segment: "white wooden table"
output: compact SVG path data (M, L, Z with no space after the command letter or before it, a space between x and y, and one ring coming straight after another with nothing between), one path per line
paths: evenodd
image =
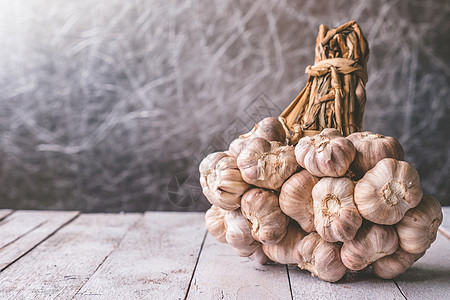
M156 212L120 214L81 214L76 212L22 211L0 210L0 299L259 299L420 299L450 299L450 206L444 209L444 222L441 227L436 241L423 257L409 270L394 280L378 280L370 270L348 274L338 283L328 283L312 277L309 273L294 266L274 265L260 265L247 258L238 257L228 245L219 243L205 232L204 213L182 213Z

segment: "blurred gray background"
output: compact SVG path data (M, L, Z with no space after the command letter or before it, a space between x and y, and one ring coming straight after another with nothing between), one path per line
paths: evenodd
M209 205L199 192L197 164L207 153L223 149L231 139L251 128L255 121L269 115L277 116L295 97L305 84L305 67L313 63L315 39L320 23L334 27L352 19L358 21L370 43L368 98L364 122L365 129L396 137L404 146L407 161L414 163L420 172L425 192L436 195L443 205L450 205L449 171L450 167L450 1L311 1L283 0L272 1L204 0L100 0L94 1L62 0L0 0L0 208L74 209L88 211L205 210Z

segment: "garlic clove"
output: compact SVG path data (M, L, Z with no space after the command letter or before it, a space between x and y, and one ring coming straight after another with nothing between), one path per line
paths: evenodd
M276 244L283 238L286 233L289 218L283 214L279 206L278 198L273 191L266 190L258 188L252 188L242 195L241 207L244 216L248 221L251 227L251 232L255 240L256 240L264 244Z
M209 155L202 161L199 168L200 174L200 182L204 194L209 201L211 203L225 210L233 210L239 208L242 194L251 187L250 185L243 180L237 165L236 158L228 156L228 155L222 152L217 152Z
M307 232L315 231L314 222L314 214L313 207L312 190L314 186L319 180L319 178L310 174L307 170L303 170L291 176L282 186L279 198L279 204L282 211L297 222L301 227L301 228Z
M393 226L385 226L372 223L364 223L361 227L353 240L344 242L344 243L341 249L341 257L342 261L347 268L357 271L363 269L375 261L381 258L394 253L398 248L398 238L395 230Z
M270 189L276 189L280 187L286 179L290 177L297 169L298 165L295 159L294 150L293 146L284 146L278 142L269 142L262 138L254 138L241 152L237 159L237 164L244 180L248 183L260 187Z
M283 264L296 264L297 262L293 255L293 250L295 245L302 239L306 236L306 234L295 221L291 221L288 226L286 235L283 238L279 243L270 245L264 244L262 246L264 253L273 261Z
M413 166L406 162L397 160L390 158L385 158L377 163L375 167L367 172L361 180L356 184L355 191L355 202L360 213L365 219L378 224L391 225L400 221L408 210L418 205L422 198L423 192L418 173Z
M416 254L409 253L400 248L396 252L388 256L379 259L372 264L373 269L375 274L379 277L385 279L391 279L403 273L417 260L425 254L425 252L420 253Z
M262 265L266 264L271 261L267 255L264 252L261 245L250 257L251 259Z
M232 141L230 145L229 150L233 157L237 157L240 153L247 145L252 139L258 137L266 139L268 141L276 141L284 143L286 139L286 134L284 129L281 123L276 118L272 117L267 117L255 125L253 129L249 132Z
M227 243L231 245L238 254L240 256L246 257L251 255L262 245L255 240L252 236L251 230L247 221L242 214L240 209L228 212L225 214L226 238Z
M317 233L314 232L309 234L301 240L295 245L293 253L299 267L310 271L314 277L316 276L325 281L334 282L339 280L344 276L347 271L346 266L342 263L340 255L340 245L337 243L331 243L326 241Z
M399 160L403 160L404 156L404 151L400 143L395 138L379 134L375 134L369 131L364 132L355 132L346 137L354 144L356 151L356 155L351 167L354 172L359 176L361 176L371 169L381 160L385 158L393 158Z
M406 213L402 220L395 226L398 234L400 246L402 249L410 253L420 253L429 248L436 238L438 228L442 222L443 216L441 206L437 199L429 195L425 195L417 207L413 208L406 212Z
M228 212L214 205L212 205L210 209L208 209L205 215L206 227L209 233L217 239L220 243L226 243L226 239L225 214Z
M320 133L312 137L306 136L299 140L295 148L295 154L298 164L308 170L313 175L320 177L341 177L345 174L356 155L356 151L351 141L342 136L337 129L327 128Z
M271 117L267 117L262 120L257 124L257 128L254 133L255 137L260 137L265 139L268 141L276 141L280 142L284 144L286 139L286 133L281 123L277 118Z
M316 230L324 240L330 242L347 241L352 240L355 236L362 223L362 218L357 209L354 203L353 197L354 185L350 179L346 178L340 178L324 177L314 187L312 191L314 214L314 223Z
M247 145L251 140L252 132L250 132L245 135L242 135L238 138L234 140L230 143L229 150L230 155L237 158L240 153ZM246 135L251 134L248 136Z

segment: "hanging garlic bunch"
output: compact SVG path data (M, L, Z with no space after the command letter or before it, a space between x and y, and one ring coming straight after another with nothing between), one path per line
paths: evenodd
M323 280L333 282L340 280L348 270L359 271L371 265L375 275L381 278L393 278L406 271L434 242L442 217L440 203L434 198L423 194L419 174L412 164L404 161L404 151L397 139L368 131L354 132L361 130L366 97L368 45L357 23L352 21L331 30L322 24L316 41L315 64L306 68L308 79L306 86L278 118L266 118L257 123L251 131L233 140L226 151L209 154L200 164L200 181L203 192L212 206L205 215L206 228L219 242L228 243L240 256L247 256L259 263L276 262L284 264L295 264Z

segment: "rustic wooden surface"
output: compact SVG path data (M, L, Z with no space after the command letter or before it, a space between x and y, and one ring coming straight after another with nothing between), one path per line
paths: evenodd
M450 240L446 235L449 231L450 207L444 207L444 221L439 231L437 240L422 258L415 263L408 271L393 280L382 280L375 277L370 269L361 272L347 274L339 283L327 283L313 277L309 273L294 266L274 265L260 265L248 258L238 257L228 245L219 243L205 231L204 213L182 213L150 212L143 214L81 214L75 212L23 211L0 210L0 299L367 299L450 299Z

